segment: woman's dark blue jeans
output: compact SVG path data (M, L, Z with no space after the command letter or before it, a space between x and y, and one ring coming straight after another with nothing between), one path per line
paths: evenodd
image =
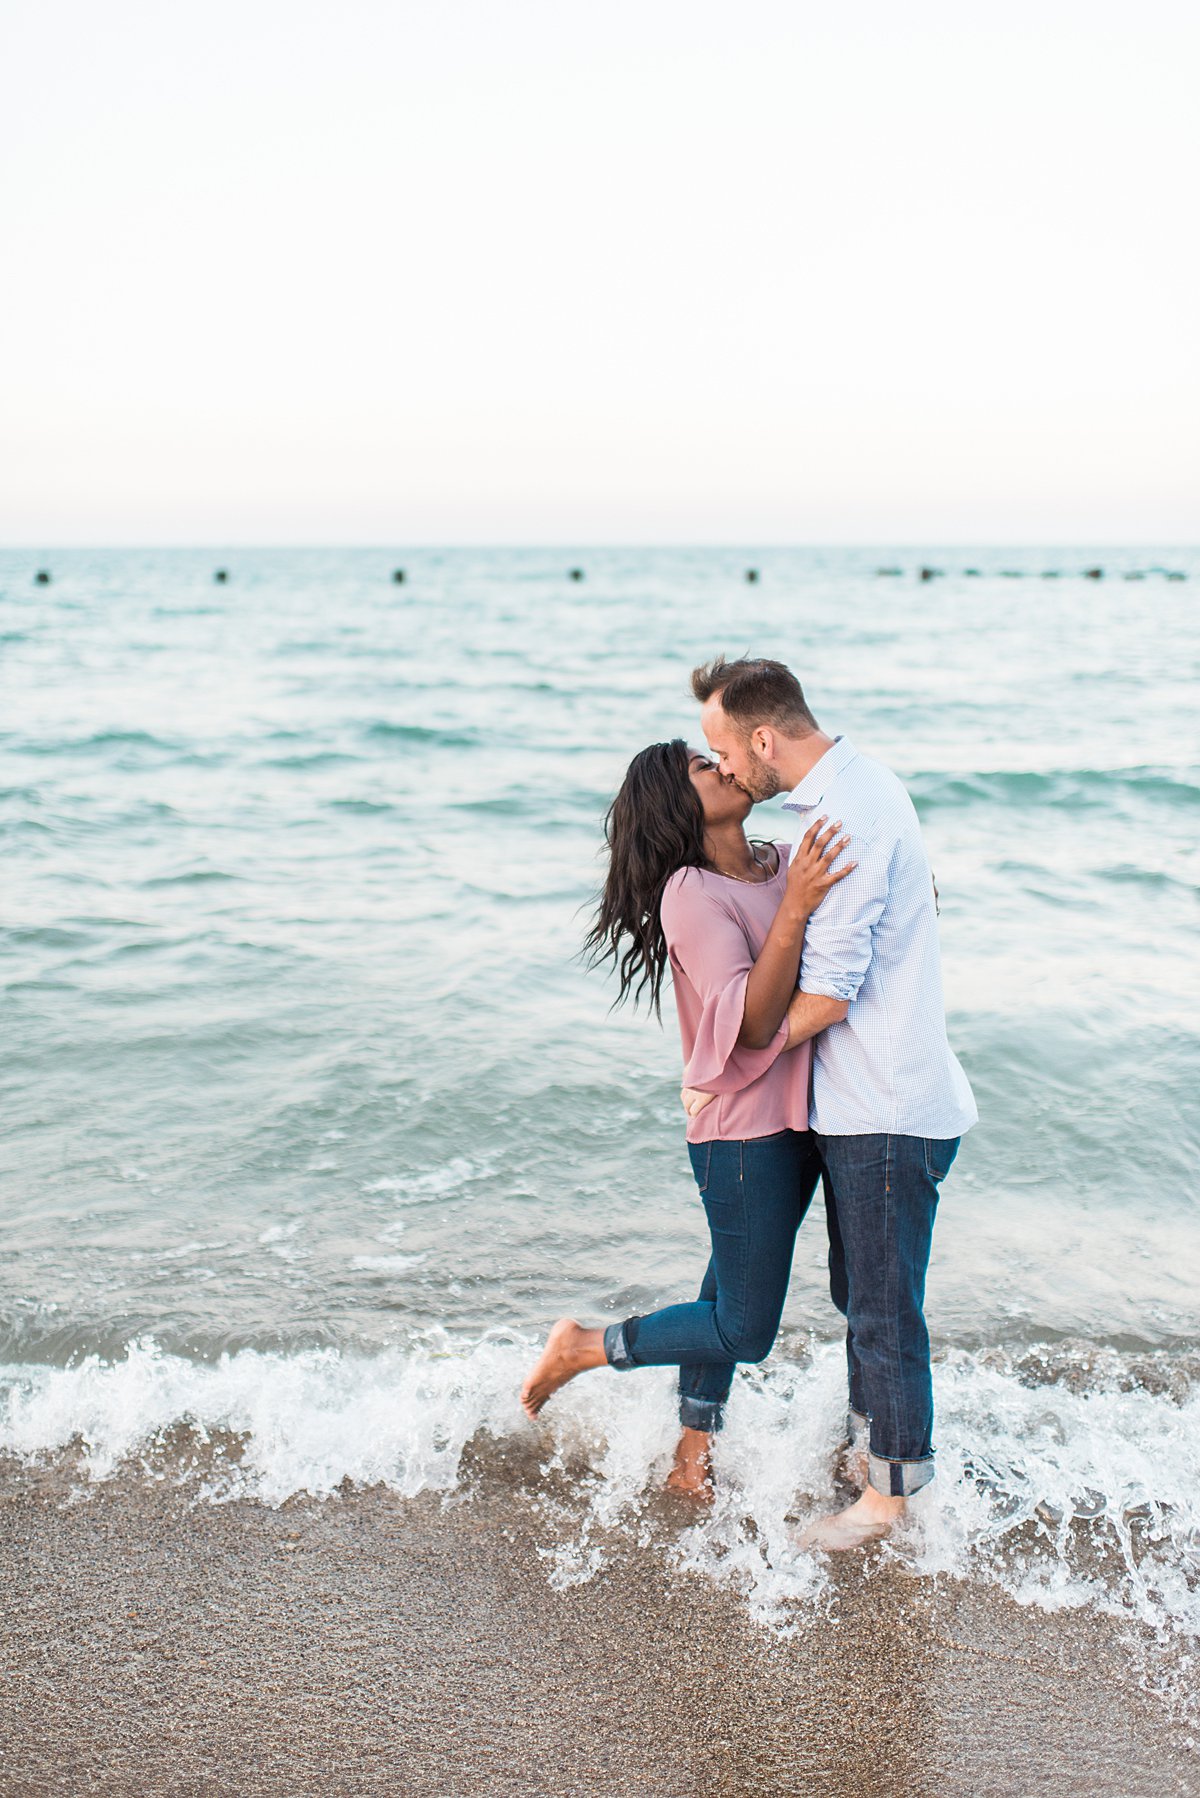
M689 1144L692 1166L707 1215L711 1239L711 1257L696 1302L672 1306L610 1326L604 1333L608 1363L619 1369L656 1365L680 1367L680 1421L687 1427L709 1431L719 1430L736 1363L762 1361L774 1344L787 1292L796 1233L810 1205L821 1168L811 1133L786 1130L767 1137Z

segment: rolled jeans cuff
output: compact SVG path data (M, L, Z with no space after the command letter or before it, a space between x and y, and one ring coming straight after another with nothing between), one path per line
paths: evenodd
M720 1431L723 1421L723 1403L718 1400L700 1398L681 1393L679 1404L679 1420L682 1427L712 1433Z
M603 1338L604 1353L608 1364L618 1370L629 1370L635 1366L627 1336L627 1326L633 1319L606 1327Z
M935 1469L932 1455L918 1460L909 1461L883 1458L871 1452L868 1457L868 1480L871 1487L882 1495L894 1497L909 1497L934 1479Z
M868 1416L850 1407L847 1412L845 1429L847 1443L854 1449L866 1446L869 1438L870 1420Z

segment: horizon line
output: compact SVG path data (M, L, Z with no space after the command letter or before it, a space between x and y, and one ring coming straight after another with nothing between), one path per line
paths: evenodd
M1038 541L1015 539L986 541L978 538L953 540L799 541L713 541L697 540L584 542L580 540L502 541L316 541L276 542L261 540L58 542L0 542L0 554L13 554L112 550L135 551L177 550L199 553L249 551L345 550L365 553L445 551L583 552L709 550L715 553L765 553L822 550L876 552L891 551L1092 550L1096 551L1165 549L1200 551L1200 540L1135 539Z

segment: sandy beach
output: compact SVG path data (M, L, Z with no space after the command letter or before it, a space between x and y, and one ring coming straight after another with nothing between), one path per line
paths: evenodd
M831 1798L902 1792L918 1798L1047 1793L1123 1797L1200 1792L1200 1759L1167 1703L1140 1690L1119 1628L1089 1613L1049 1616L967 1583L915 1581L868 1553L838 1565L832 1608L783 1641L753 1623L736 1597L668 1567L660 1546L686 1520L664 1499L648 1546L629 1545L600 1578L560 1593L549 1585L543 1555L547 1522L530 1498L485 1482L467 1498L402 1500L378 1487L318 1503L197 1505L172 1483L118 1478L68 1502L62 1473L9 1469L0 1502L3 1584L2 1790L10 1798L49 1794L209 1795L388 1794L454 1798L819 1794Z

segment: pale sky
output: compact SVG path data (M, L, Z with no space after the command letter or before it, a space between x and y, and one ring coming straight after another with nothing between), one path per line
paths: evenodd
M861 0L849 7L798 0L421 0L205 0L6 0L0 16L0 246L0 543L151 543L1194 542L1200 539L1200 10L1193 1Z

